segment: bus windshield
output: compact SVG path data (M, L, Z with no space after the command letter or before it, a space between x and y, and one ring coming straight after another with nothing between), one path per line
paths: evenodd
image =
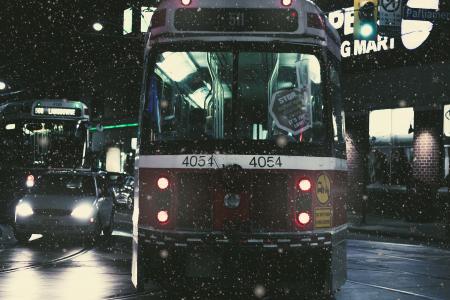
M31 120L19 120L4 122L0 122L0 134L2 138L0 145L3 163L10 166L31 167L77 167L81 166L86 138L86 129L81 121L68 121L37 119Z
M313 54L297 52L243 52L239 51L209 52L187 51L183 52L162 52L157 55L155 70L149 78L145 109L145 113L151 116L150 138L153 141L226 140L276 141L281 139L283 143L296 144L302 143L319 144L326 142L326 126L323 112L324 102L321 64L317 56Z

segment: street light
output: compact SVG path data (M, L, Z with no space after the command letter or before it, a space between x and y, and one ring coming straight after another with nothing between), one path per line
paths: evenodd
M92 25L94 26L92 26L95 31L99 31L103 30L103 25L101 23L97 22Z
M0 90L5 90L7 86L5 82L1 81L0 82Z

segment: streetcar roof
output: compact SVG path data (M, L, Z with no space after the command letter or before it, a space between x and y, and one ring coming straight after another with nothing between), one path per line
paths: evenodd
M147 44L147 52L153 44L195 41L215 42L282 42L327 47L333 55L340 59L340 38L336 30L330 23L318 6L309 0L292 0L292 4L284 7L281 0L191 0L190 5L183 5L181 0L163 0L153 14L152 24L149 28L150 37ZM242 9L249 16L247 23L242 22L241 28L233 28L224 23L224 15L239 11L235 9Z

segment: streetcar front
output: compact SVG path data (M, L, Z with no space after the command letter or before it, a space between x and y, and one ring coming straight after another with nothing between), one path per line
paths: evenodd
M138 199L134 214L135 234L134 280L139 284L141 277L155 276L166 283L171 276L233 279L235 272L246 272L251 261L259 267L258 275L251 271L250 277L266 274L288 275L289 279L312 277L319 290L334 291L345 278L345 201L346 172L342 106L340 100L338 39L319 10L309 1L221 1L221 7L211 1L174 1L163 2L154 15L146 53L146 68L141 110L141 122L136 195Z

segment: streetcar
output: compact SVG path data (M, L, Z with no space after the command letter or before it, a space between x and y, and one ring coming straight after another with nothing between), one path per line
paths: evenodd
M13 222L15 202L25 191L28 183L32 182L33 178L50 168L81 168L86 164L85 160L89 144L89 136L88 127L90 118L88 106L80 101L74 101L59 99L30 99L26 100L7 101L0 104L0 152L2 156L0 163L0 185L3 192L0 196L0 218Z
M135 177L135 205L133 215L133 249L132 282L139 290L149 278L168 286L204 280L225 284L246 278L251 282L284 282L293 283L289 290L328 297L346 281L346 165L344 113L341 98L340 69L340 37L314 2L303 0L168 0L161 2L154 13L146 40L144 76L141 100L139 140Z

